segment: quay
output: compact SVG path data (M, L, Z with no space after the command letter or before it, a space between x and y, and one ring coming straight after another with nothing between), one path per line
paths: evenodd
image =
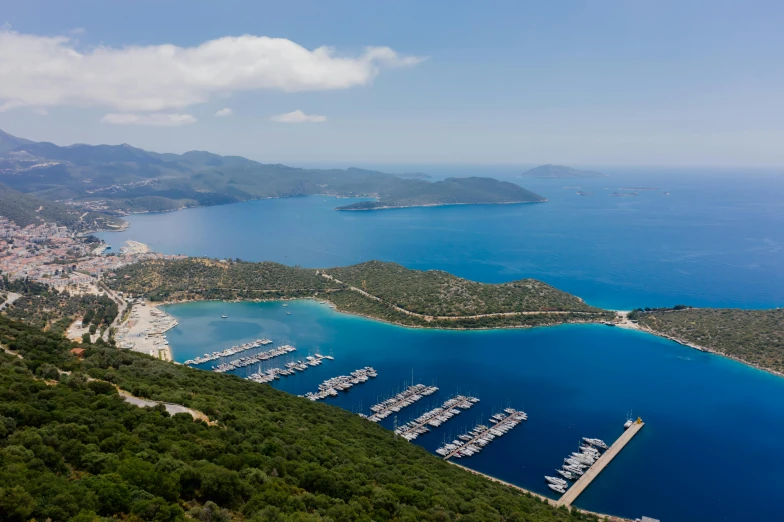
M609 463L642 428L645 425L639 417L629 428L625 430L617 440L597 459L595 463L588 468L584 473L561 497L556 503L556 506L564 506L569 507Z
M392 414L398 412L402 409L413 404L421 399L438 391L438 388L434 386L427 386L423 384L415 384L393 397L379 403L370 408L374 413L367 418L373 422L378 422Z

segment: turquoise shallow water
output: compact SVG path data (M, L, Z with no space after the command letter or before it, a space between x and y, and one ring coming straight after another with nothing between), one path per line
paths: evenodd
M583 435L613 441L620 433L628 410L643 416L647 425L576 502L579 507L633 518L645 514L669 521L720 520L776 520L780 513L776 500L783 485L784 453L779 445L784 434L783 379L643 333L596 325L576 325L537 329L464 332L408 329L338 313L311 300L287 303L190 303L166 307L181 323L167 334L176 360L183 361L209 351L261 337L296 345L298 359L310 353L334 354L335 360L274 383L274 387L298 395L315 389L321 381L370 364L377 369L380 377L326 402L357 412L367 412L372 404L402 389L413 373L415 381L439 385L440 392L400 412L398 422L406 422L458 392L475 394L482 402L415 442L432 451L446 438L452 438L505 406L517 407L529 412L529 421L487 447L483 452L460 463L543 494L551 493L541 477L552 473ZM236 372L244 376L260 368L250 367ZM382 425L393 427L394 419L390 416ZM266 365L278 366L287 359L278 359Z

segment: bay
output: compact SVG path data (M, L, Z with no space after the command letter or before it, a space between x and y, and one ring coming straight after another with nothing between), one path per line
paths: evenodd
M405 328L340 313L309 299L288 302L192 303L165 306L166 311L176 317L180 324L167 334L175 359L181 362L201 354L262 337L298 347L290 357L300 359L311 353L332 354L336 359L273 383L273 387L298 395L315 390L322 380L370 365L377 369L380 376L324 402L352 411L368 413L371 405L401 390L411 379L440 387L439 392L381 422L387 428L407 422L459 392L477 396L479 404L414 441L431 451L506 407L524 409L530 419L484 449L479 455L456 462L541 494L552 496L542 476L552 474L583 436L598 437L610 443L620 435L627 412L642 416L647 425L576 501L577 507L634 518L644 514L672 522L702 520L774 520L779 516L778 493L784 485L784 454L779 446L784 427L784 379L647 334L599 325L572 325L524 330L450 331ZM235 371L242 376L286 362L286 357Z
M532 277L584 298L589 304L614 309L681 305L762 308L784 306L784 183L780 174L765 172L686 172L671 170L616 171L611 177L584 180L508 178L549 198L545 204L428 207L365 212L336 212L334 207L355 201L317 196L257 201L165 213L128 216L131 227L122 233L105 232L98 235L116 247L128 239L142 241L158 252L257 261L265 260L316 268L352 264L374 259L396 262L415 269L440 269L474 280L495 283ZM484 168L455 172L459 174L488 173L502 179L512 171ZM654 188L659 190L618 190L631 187ZM637 193L633 196L611 196L615 193ZM594 195L578 196L577 190Z

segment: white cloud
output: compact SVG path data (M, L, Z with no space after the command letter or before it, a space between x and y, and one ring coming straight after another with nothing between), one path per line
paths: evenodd
M224 96L233 92L269 89L289 92L343 89L370 84L382 67L412 66L423 61L420 57L402 56L388 47L368 47L362 54L352 57L339 56L332 48L324 47L309 50L287 39L248 35L211 40L194 47L181 47L169 44L115 48L100 45L81 52L75 40L64 36L51 37L25 34L6 29L0 32L0 111L19 106L51 106L104 107L123 112L151 112L179 110L194 104L206 102L213 96Z
M197 122L196 118L189 114L163 113L145 113L141 114L129 113L111 113L106 115L99 121L106 123L120 125L137 125L160 126L178 126L192 124Z
M216 117L227 117L233 115L233 110L230 108L225 108L218 110L215 114Z
M273 116L270 119L275 122L284 123L304 123L306 122L319 123L327 121L327 117L322 115L312 114L306 114L300 110L296 110L291 112Z

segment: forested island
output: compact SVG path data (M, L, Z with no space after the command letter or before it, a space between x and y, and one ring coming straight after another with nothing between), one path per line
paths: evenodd
M74 344L61 336L0 316L0 507L0 519L10 522L37 520L88 522L107 520L178 522L188 519L213 522L252 521L304 522L370 520L431 521L565 521L597 520L593 515L556 508L533 496L467 472L396 436L386 429L339 408L301 398L235 377L178 366L98 342L81 344L83 360L70 354ZM187 413L169 414L163 405L143 408L127 403L118 392L183 405L207 414L210 424Z
M747 364L784 376L784 309L757 310L694 308L680 306L670 310L662 309L651 310L639 309L630 312L629 318L637 322L645 330L660 335L738 360Z
M69 224L72 219L68 214L79 216L89 211L91 217L104 216L103 228L111 228L111 218L137 212L156 212L261 199L317 195L370 198L376 201L344 206L340 210L360 210L416 206L542 202L546 199L515 184L484 177L455 178L434 182L426 180L422 174L397 175L357 168L339 169L305 169L276 164L265 164L237 156L224 156L202 151L191 151L183 154L157 153L125 145L74 145L63 147L47 142L37 143L0 132L0 183L28 197L48 201L45 205L58 213L52 214L59 224ZM30 219L30 213L15 212L23 222Z
M372 261L348 267L316 270L289 266L268 262L220 261L198 258L150 261L130 265L117 271L115 276L105 280L110 288L154 301L176 301L210 299L230 300L271 299L312 297L331 302L338 310L407 326L442 328L482 328L539 326L575 322L602 322L615 320L615 313L587 305L582 300L539 281L528 279L502 284L484 284L466 280L442 271L416 271L391 263Z

